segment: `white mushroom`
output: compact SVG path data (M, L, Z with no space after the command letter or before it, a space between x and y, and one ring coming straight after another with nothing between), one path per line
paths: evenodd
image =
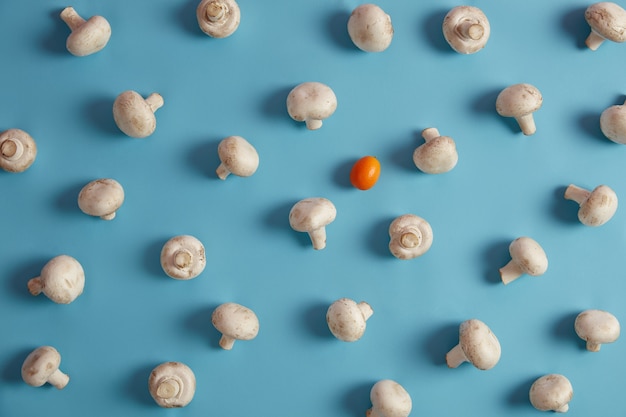
M339 340L347 342L353 342L359 340L364 334L366 327L366 322L373 313L371 306L367 303L362 301L358 303L348 298L342 298L332 303L327 311L326 320L331 333Z
M501 347L497 338L488 326L480 320L472 319L462 322L459 329L459 343L446 354L446 362L449 368L456 368L461 364L465 362L469 362L477 368L481 370L488 370L494 367L499 361L501 354Z
M55 257L48 261L41 271L40 276L30 279L27 285L29 291L34 297L42 293L56 303L63 304L69 304L82 294L84 289L85 277L84 271L80 263L73 257L66 255L61 255Z
M71 30L71 34L67 37L66 46L68 51L75 56L86 56L97 52L103 49L107 44L111 35L111 28L109 23L103 16L94 16L85 21L72 7L66 7L60 14L61 19L66 23Z
M529 393L530 402L537 410L544 411L567 412L569 408L569 403L573 396L573 388L570 382L565 376L557 374L548 374L537 379L531 386Z
M601 226L610 220L616 212L618 205L618 198L614 191L609 187L605 185L600 185L591 191L582 188L571 183L566 189L563 197L568 200L573 200L579 204L578 218L582 224L589 226Z
M458 155L455 143L453 139L447 136L441 136L436 128L425 128L422 133L425 143L416 148L413 154L413 160L417 168L426 173L433 174L445 173L453 169L456 165L458 161Z
M305 82L292 89L288 95L286 102L288 113L293 120L300 122L304 121L309 130L315 130L320 128L323 124L323 120L331 116L335 111L337 107L337 99L332 89L328 86L319 82Z
M135 138L144 138L149 136L156 130L156 118L154 113L165 104L162 96L157 93L152 93L145 99L135 91L128 90L118 95L113 105L113 114L115 122L119 129L128 136Z
M390 237L389 248L391 252L396 258L404 260L412 259L421 256L429 250L432 244L433 238L432 228L426 220L418 216L411 214L406 214L400 216L393 220L389 227L389 233Z
M393 38L394 32L390 16L383 11L380 7L374 4L362 4L354 9L349 18L347 25L348 34L354 44L360 49L366 52L381 52L388 48Z
M218 154L221 162L216 171L219 178L223 180L231 173L237 176L244 177L249 177L255 173L259 164L259 157L255 148L246 140L242 137L238 136L229 136L221 141L218 146Z
M539 90L532 85L523 83L509 86L501 91L496 100L496 109L499 114L504 117L513 117L518 123L524 135L533 135L536 131L536 127L533 115L542 105L543 99Z
M336 219L336 208L330 200L321 197L305 198L297 203L291 208L289 215L289 221L291 226L295 231L308 233L314 249L319 250L325 248L326 244L326 232L325 227Z
M59 353L54 347L48 346L41 346L30 353L23 363L21 370L22 379L29 385L35 387L39 387L47 383L51 384L58 389L62 389L69 383L69 376L64 373L59 369L61 358Z
M149 391L152 397L159 406L166 408L178 408L183 407L189 404L194 396L196 388L196 379L192 370L186 365L180 362L166 362L159 365L153 369L149 377L148 383Z
M535 276L539 276L545 273L548 267L548 260L544 250L535 240L529 237L519 237L512 241L508 248L512 259L503 267L499 269L499 271L502 281L505 285L510 283L524 274Z
M603 111L600 118L600 125L602 133L609 139L614 142L620 144L626 144L626 102L622 105L613 105Z
M408 417L412 408L412 401L408 392L398 383L392 380L386 379L375 383L371 389L370 396L372 407L366 411L366 417Z
M206 265L205 249L203 245L198 239L193 236L187 235L180 235L169 239L164 245L161 252L160 259L161 265L164 271L169 277L180 280L188 280L196 277L202 273Z
M120 183L113 179L98 179L89 183L82 188L78 196L78 204L80 209L86 214L98 217L105 220L112 220L116 215L116 211L120 208L124 201L124 191Z
M23 172L31 166L36 158L37 150L36 144L31 136L25 131L18 129L8 129L0 134L0 168L9 172Z
M600 2L590 5L585 12L585 18L590 27L591 31L585 43L591 50L595 50L606 40L608 40L619 43L626 41L626 10L617 4L612 2Z
M199 4L196 10L196 15L199 27L206 34L214 38L224 38L229 36L236 31L240 23L240 9L235 0L202 0Z
M586 342L586 349L592 352L598 352L602 344L613 343L620 337L620 324L617 318L612 314L606 311L600 310L587 310L582 312L576 317L575 324L575 330L577 335Z
M229 351L233 346L236 340L252 340L257 336L259 329L259 322L257 316L251 309L236 303L229 302L219 306L212 312L212 324L222 335L219 343L222 348Z
M479 8L471 6L457 6L450 10L445 17L442 25L444 37L454 51L464 54L472 54L477 52L484 48L490 36L490 25L488 20L484 13Z

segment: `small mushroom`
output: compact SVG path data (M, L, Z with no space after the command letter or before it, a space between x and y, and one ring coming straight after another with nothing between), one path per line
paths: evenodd
M55 257L48 261L41 271L40 276L30 279L27 285L29 291L34 297L42 293L56 303L63 304L69 304L83 293L85 278L84 271L80 263L73 257L66 255L61 255Z
M242 177L249 177L255 173L259 164L259 157L255 148L246 140L242 137L238 136L229 136L221 141L218 146L218 154L221 162L216 171L219 178L225 180L230 173Z
M337 107L337 99L332 89L328 86L319 82L305 82L292 89L288 95L286 102L288 113L293 120L300 122L304 121L309 130L315 130L320 128L323 124L323 120L331 116L335 111Z
M257 316L251 309L236 303L229 302L222 304L215 309L212 314L212 324L222 335L219 344L224 350L231 350L236 340L252 340L257 336L259 329L259 322Z
M481 370L488 370L494 367L499 361L501 354L501 347L498 340L489 327L481 321L476 319L472 319L462 322L459 329L459 343L446 354L446 362L449 368L456 368L464 362L469 362L477 368Z
M490 25L487 18L480 8L469 6L457 6L450 10L444 18L443 25L443 31L444 37L454 51L464 54L472 54L477 52L484 48L490 36Z
M374 384L370 391L370 399L373 406L366 411L366 417L408 417L412 408L412 401L408 392L398 383L392 380L386 379L378 381Z
M60 354L54 347L48 346L41 346L33 351L28 355L23 363L21 370L22 379L29 385L35 387L39 387L47 383L51 384L58 389L63 389L69 381L69 376L62 372L59 368L61 360Z
M600 185L591 191L584 189L571 183L566 189L564 195L565 199L574 201L579 204L578 218L584 225L596 227L604 224L610 220L616 212L618 205L618 198L614 191L609 187L605 185Z
M297 203L290 209L289 218L290 225L295 231L308 233L314 249L319 250L324 249L326 245L326 232L325 227L336 219L336 208L330 200L321 197L305 198Z
M202 0L199 4L196 10L196 14L199 27L206 34L214 38L224 38L229 36L236 31L240 23L240 9L237 3L233 0Z
M620 323L614 315L606 311L600 310L585 310L576 317L575 324L575 330L577 335L586 342L586 349L592 352L598 352L602 344L613 343L620 337Z
M149 136L156 130L156 118L154 114L156 110L162 107L164 103L162 96L157 93L152 93L145 99L136 92L128 90L118 95L113 105L113 114L115 122L119 129L128 136L135 138L144 138Z
M433 238L432 228L426 220L418 216L411 214L406 214L400 216L393 220L389 227L389 231L390 239L389 248L391 252L396 258L404 260L412 259L421 256L429 250L432 244Z
M124 201L124 191L120 183L113 179L98 179L89 183L82 188L78 196L78 204L80 209L86 214L93 216L99 217L104 220L110 220L114 219L116 215L116 211L120 208Z
M326 320L331 333L339 340L347 342L353 342L359 340L364 334L366 327L366 322L373 313L371 306L367 303L362 301L358 303L348 298L342 298L332 303L327 311Z
M539 276L545 273L548 267L548 260L544 250L534 239L527 237L519 237L512 241L509 247L509 252L512 259L503 267L499 269L499 271L502 281L505 285L510 283L524 274L535 276Z
M36 158L37 150L36 144L31 136L25 131L18 129L10 129L0 133L0 167L4 170L10 172L23 172L31 166Z
M425 128L422 133L425 143L416 148L413 154L413 160L417 168L426 173L433 174L445 173L453 169L456 165L458 161L458 155L455 143L453 139L447 136L441 136L436 128Z
M537 379L531 386L529 393L530 402L537 410L544 411L567 412L569 408L569 403L573 396L573 388L570 382L565 376L558 374L548 374Z
M591 31L585 42L588 48L595 51L605 40L608 40L619 43L626 41L626 11L616 3L610 2L601 2L590 5L585 12L585 18L590 27Z
M496 100L496 109L499 114L504 117L513 117L518 123L524 135L533 135L536 131L536 127L533 115L542 105L543 98L539 90L532 85L523 83L509 86L501 91Z
M609 139L614 142L620 144L626 144L626 102L622 105L613 105L603 111L600 118L600 125L602 133Z
M180 280L188 280L196 277L202 273L206 265L205 249L203 245L198 239L193 236L187 235L180 235L169 239L164 245L161 252L160 259L161 265L164 271L169 277Z
M194 396L196 388L196 379L192 370L186 365L180 362L165 362L154 368L149 376L148 385L151 396L158 405L165 408L178 408L183 407L189 404Z
M383 11L380 7L374 4L362 4L353 10L348 20L347 27L349 36L353 43L360 49L366 52L381 52L388 48L393 38L394 32L390 16Z
M67 24L72 33L68 36L66 43L66 47L69 52L76 56L87 56L102 50L107 44L111 35L111 28L109 23L103 16L94 16L86 20L77 13L73 7L66 7L60 14L61 19Z

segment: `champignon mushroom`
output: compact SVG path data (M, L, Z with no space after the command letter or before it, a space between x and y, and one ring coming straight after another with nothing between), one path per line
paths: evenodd
M386 379L375 383L371 389L370 396L372 407L366 411L366 417L408 417L412 408L412 401L408 392L398 383L392 380Z
M73 257L66 255L61 255L55 257L48 261L41 271L40 276L30 279L27 285L29 291L34 297L42 293L56 303L63 304L69 304L83 293L85 278L84 271L80 263Z
M240 23L240 9L237 3L233 0L202 0L199 4L196 10L196 14L199 27L206 34L214 38L224 38L229 36L236 31Z
M205 249L201 241L193 236L187 235L180 235L169 239L163 246L160 257L161 266L165 273L170 277L179 280L188 280L196 277L202 273L206 265Z
M66 7L60 14L61 19L66 23L71 30L71 34L67 37L66 46L67 50L72 54L76 56L87 56L102 50L107 44L111 35L111 28L109 23L103 16L94 16L86 20L77 13L73 7Z
M373 313L371 306L367 303L362 301L358 303L348 298L341 298L332 303L327 311L326 320L331 333L339 340L347 342L353 342L359 340L364 334L366 327L366 322Z
M22 172L29 168L33 163L36 157L37 151L36 143L28 133L19 129L8 129L0 134L0 167L4 170L10 172Z
M425 128L422 133L425 143L416 148L413 154L413 160L417 168L426 173L433 174L445 173L453 169L456 165L458 161L458 155L455 143L453 139L447 136L441 136L436 128Z
M259 157L255 148L246 140L242 137L238 136L229 136L221 141L218 146L218 154L221 162L216 171L219 178L225 180L230 173L242 177L249 177L255 173L259 164Z
M618 198L614 191L609 187L605 185L600 185L591 191L582 188L571 183L566 189L564 195L565 199L574 201L579 204L578 218L584 225L596 227L604 224L610 220L616 212L618 205Z
M620 324L617 318L612 314L606 311L600 310L587 310L582 312L576 317L575 324L575 330L577 335L586 342L586 349L592 352L598 352L602 344L613 343L620 337Z
M128 90L118 95L113 105L113 114L115 122L119 129L128 136L135 138L144 138L149 136L156 130L156 118L154 114L164 103L162 96L157 93L152 93L145 99L135 91Z
M411 214L406 214L400 216L393 220L389 227L389 231L390 239L389 248L391 252L396 258L404 260L412 259L421 256L429 250L432 244L433 238L432 228L426 220L418 216Z
M223 349L228 350L232 349L233 345L236 340L249 340L253 339L257 336L259 329L259 322L257 316L251 309L236 303L229 302L219 306L212 312L212 324L222 335L219 344Z
M499 361L501 354L501 347L497 338L488 326L480 320L475 319L471 319L461 323L459 330L459 343L446 354L446 362L449 368L456 368L464 362L469 362L477 368L481 370L488 370L494 367Z
M154 368L149 376L148 385L151 396L158 405L165 408L178 408L183 407L189 404L194 396L196 388L196 379L192 370L186 364L179 362L165 362Z
M481 9L471 6L457 6L450 10L445 17L442 25L444 37L454 51L464 54L472 54L477 52L484 48L490 36L490 25L487 18Z
M62 372L59 368L61 360L60 354L54 347L48 346L41 346L33 351L28 355L23 363L21 370L22 379L29 385L35 387L39 387L47 383L51 384L58 389L62 389L69 383L69 376Z
M347 28L349 36L353 43L361 50L367 52L381 52L388 48L393 38L394 32L390 16L383 11L380 7L374 4L362 4L355 8L348 19Z
M505 285L510 283L524 274L535 276L539 276L545 273L548 267L548 260L544 250L535 240L529 237L519 237L512 241L509 247L509 252L512 259L503 267L499 269L499 271L502 281Z
M622 105L613 105L603 111L600 118L600 125L602 133L609 139L614 142L620 144L626 144L626 102Z
M82 188L78 196L78 204L80 209L86 214L93 216L99 217L104 220L110 220L114 219L116 215L116 211L120 208L124 201L124 191L120 183L113 179L98 179L89 183Z
M289 221L291 226L295 231L308 233L314 249L320 250L326 247L326 232L325 227L336 219L336 208L330 200L321 197L305 198L297 203L291 208L289 215Z
M312 130L318 129L323 125L323 120L331 116L335 111L337 107L337 99L332 89L328 86L319 82L305 82L292 89L288 95L286 102L288 113L293 120L300 122L305 121L307 129Z
M539 90L533 85L523 83L509 86L502 90L499 94L496 100L496 109L499 114L504 117L513 117L518 123L524 135L533 135L536 131L536 127L533 115L542 105L543 98Z
M590 5L585 12L585 18L590 27L591 31L585 42L589 49L595 50L606 40L608 40L619 43L626 41L626 11L616 3L610 2L600 2Z
M544 411L567 412L569 408L568 404L571 400L573 396L573 388L570 382L565 376L558 374L548 374L537 379L531 386L529 393L530 402L537 410Z

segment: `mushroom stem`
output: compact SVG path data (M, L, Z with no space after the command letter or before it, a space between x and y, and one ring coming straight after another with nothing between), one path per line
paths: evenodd
M176 266L180 269L182 269L186 268L191 264L192 260L192 255L190 251L183 249L176 251L174 255L174 262Z
M101 219L106 220L113 220L116 216L116 212L114 212L101 216L100 217Z
M8 138L0 144L0 152L2 156L6 159L11 161L19 159L23 155L24 151L24 147L21 141L12 138Z
M536 127L534 119L531 112L530 114L525 115L515 118L519 125L521 129L523 134L527 136L533 135L536 131Z
M523 271L519 264L511 260L503 267L499 270L502 281L505 285L510 283L521 276L523 273Z
M373 314L373 310L369 304L365 302L361 302L357 303L357 306L363 315L364 320L368 320Z
M236 339L232 337L223 334L219 342L220 347L221 347L226 350L231 350L234 344Z
M446 354L446 362L449 368L456 368L468 360L460 344L458 344Z
M586 345L586 349L591 352L596 352L600 351L601 345L602 344L590 341L587 341Z
M42 291L43 287L43 285L41 277L37 277L29 280L27 284L28 289L31 295L35 296L39 295Z
M456 28L457 33L462 37L466 39L470 39L475 41L481 39L485 33L484 27L475 21L471 20L465 20L460 22Z
M314 119L306 119L305 122L306 125L309 130L315 130L321 128L322 124L323 124L322 120Z
M591 193L590 191L584 189L573 184L571 184L567 187L564 195L565 199L572 200L576 202L580 205L587 200Z
M181 389L181 383L180 378L172 377L168 377L158 382L158 386L155 394L160 398L165 399L170 399L176 397L180 393Z
M231 174L230 170L226 167L224 163L221 163L218 167L216 171L217 174L220 179L224 180L229 176L227 175Z
M48 379L48 383L49 383L58 389L62 389L68 384L69 380L69 376L58 369L52 373L49 377Z
M422 136L424 139L426 143L436 138L441 136L437 128L431 127L432 128L427 128L422 131Z
M158 109L162 107L164 103L164 101L161 95L157 93L151 93L145 100L146 104L149 106L153 113Z
M308 233L312 242L314 249L319 250L325 248L326 244L326 234L325 229L326 228L322 227L317 229L309 231Z
M422 239L422 234L420 230L412 228L404 232L403 232L400 238L400 243L403 248L411 249L419 246Z
M598 49L599 47L606 39L594 31L592 30L587 38L586 37L585 43L588 48L594 51Z
M77 13L73 7L66 7L60 14L61 19L67 24L69 28L73 31L83 25L86 21Z
M213 22L217 22L223 19L226 14L228 13L228 9L227 5L220 1L216 0L209 3L206 7L206 16L209 21Z
M569 404L565 404L559 408L554 410L555 412L564 413L568 411L569 409Z

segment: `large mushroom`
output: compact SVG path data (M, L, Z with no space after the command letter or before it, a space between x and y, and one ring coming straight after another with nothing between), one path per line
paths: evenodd
M426 173L433 174L438 174L447 172L453 169L456 165L458 161L458 155L455 143L453 139L447 136L441 136L436 128L425 128L422 133L425 143L417 147L413 154L413 160L417 168Z
M590 5L585 12L585 18L590 27L591 31L585 42L588 48L595 51L605 40L608 40L619 43L626 41L626 10L617 4L612 2L600 2Z
M412 400L405 388L395 381L387 379L376 382L370 390L370 399L373 406L366 411L366 417L408 417L412 409Z
M484 13L479 8L471 6L457 6L450 10L445 17L442 25L444 37L454 51L464 54L472 54L477 52L484 48L490 36L490 25L488 20Z
M501 347L499 341L488 326L480 320L475 319L471 319L461 323L459 330L459 343L446 354L446 362L449 368L456 368L464 362L469 362L477 368L481 370L487 370L493 368L499 361L501 354Z
M348 20L347 27L349 36L355 45L364 52L381 52L388 48L393 38L394 30L390 16L386 13L378 6L374 4L363 4L356 7L352 12Z
M548 374L537 379L531 386L529 393L529 398L531 403L537 410L544 411L567 412L569 409L569 403L573 396L573 388L570 382L565 376L558 374Z
M149 136L156 130L156 118L154 114L157 110L163 106L164 101L161 95L157 93L152 93L145 99L135 91L129 90L118 95L113 104L113 115L115 123L122 132L131 137L136 138L144 138Z
M28 281L27 287L30 293L34 296L44 293L48 298L56 303L63 304L69 304L82 294L84 289L85 277L84 271L80 263L73 257L66 255L59 255L48 261L41 271L40 276L33 278Z
M594 352L598 352L602 344L613 343L620 337L620 324L617 318L612 314L606 311L593 309L583 311L576 317L575 324L575 331L578 336L585 341L587 350Z
M433 241L433 233L430 224L424 219L418 216L411 214L404 214L394 219L389 227L389 234L390 238L389 247L390 252L398 259L406 260L415 258L424 255L430 248Z
M69 382L69 376L62 372L59 368L61 360L60 354L54 347L48 346L41 346L30 353L26 358L23 363L21 370L22 379L29 385L35 387L39 387L47 383L59 389L63 389Z
M326 320L331 333L338 339L342 341L351 342L359 340L364 334L366 327L366 321L373 315L373 310L369 304L363 301L357 303L349 298L342 298L332 303L327 311Z
M231 173L237 176L244 177L249 177L255 173L259 165L259 157L255 148L247 140L240 136L230 136L223 139L218 146L218 154L221 162L216 171L219 178L225 180Z
M536 127L533 115L542 105L543 99L539 90L531 84L522 83L512 85L502 90L499 94L496 100L496 109L499 114L504 117L513 117L518 123L524 135L533 135L536 131Z
M160 257L161 266L165 273L170 277L179 280L187 280L195 278L202 273L206 265L205 249L201 241L193 236L187 235L180 235L169 239L163 246Z
M199 4L196 10L196 15L199 27L207 35L214 38L224 38L229 36L236 31L240 23L240 9L235 0L202 0Z
M618 205L618 199L616 193L609 187L605 185L600 185L590 191L570 183L566 189L564 195L565 199L574 201L579 204L578 217L581 223L588 226L596 227L604 224L610 220L616 212Z
M600 127L603 134L612 141L619 144L626 144L626 103L619 105L614 105L609 107L602 112L600 119Z
M99 217L104 220L111 220L115 218L117 210L120 208L124 201L124 190L120 183L113 179L99 179L92 181L83 187L79 193L78 198L78 203L79 207L84 213L92 216Z
M6 171L15 173L24 171L32 165L37 155L37 147L35 142L31 136L23 130L14 128L6 130L0 134L0 168Z
M259 329L259 321L255 313L249 308L239 304L229 302L220 305L213 311L211 320L213 325L222 335L219 344L224 350L231 350L236 340L252 340L257 336Z
M189 404L194 396L196 388L196 379L192 370L186 364L179 362L166 362L159 365L153 369L149 377L148 384L149 391L152 397L159 406L166 408L178 408L183 407Z
M523 236L513 240L509 246L509 252L511 256L511 260L506 265L499 269L499 271L502 281L505 285L510 283L524 274L535 276L539 276L545 273L548 267L548 259L541 245L532 238Z
M320 197L314 197L301 200L292 207L289 214L289 219L290 225L295 231L308 233L314 249L320 250L326 247L326 232L325 227L336 219L336 209L334 205L330 200Z
M332 89L328 86L319 82L305 82L292 89L288 95L286 102L288 113L293 120L300 122L304 121L308 130L315 130L320 128L323 124L323 120L331 116L335 111L337 107L337 99Z
M66 46L67 50L72 54L76 56L87 56L102 50L107 44L111 35L111 28L109 23L103 16L94 16L86 20L77 13L73 7L66 7L60 14L61 19L66 23L71 30L71 34L67 37Z

